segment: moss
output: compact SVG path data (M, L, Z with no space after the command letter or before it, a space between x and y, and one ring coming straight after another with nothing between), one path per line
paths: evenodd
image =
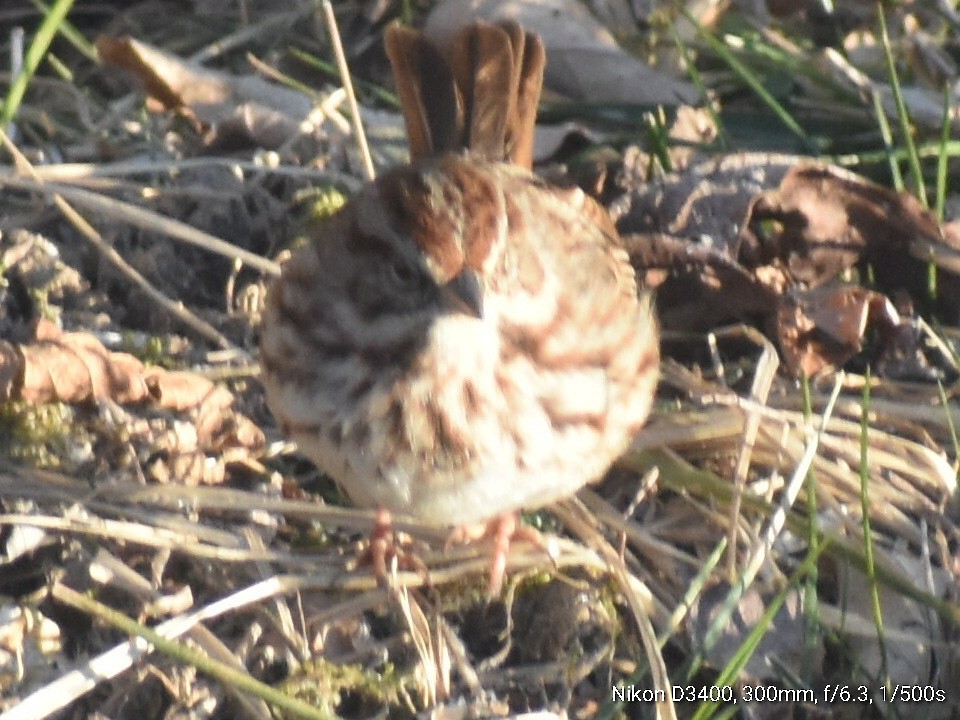
M10 458L25 462L37 467L50 469L62 467L64 456L69 452L70 446L78 441L72 407L62 403L34 405L19 401L0 404L0 452Z
M414 710L409 704L409 696L417 691L413 674L402 674L389 662L379 671L365 669L361 664L337 664L324 659L319 659L304 664L299 674L284 683L282 689L289 695L314 706L322 712L348 717L369 717L388 707L391 718L400 715L413 716Z
M347 197L335 188L329 187L312 188L298 196L294 201L304 210L304 219L308 222L317 222L333 215L341 209L347 202Z
M295 521L287 524L281 530L282 534L293 550L301 552L316 553L329 549L333 544L333 538L322 524L316 523L303 523Z
M123 336L122 347L125 351L135 355L146 364L153 365L169 366L172 364L168 350L162 338L154 335L147 336L146 341L137 342L126 332Z
M307 232L299 235L290 243L289 250L295 250L304 245L311 236L309 229L338 212L347 203L348 197L333 187L319 187L306 190L298 194L292 203L301 216L301 226L307 228Z
M175 356L175 349L171 345L170 339L161 336L144 334L140 332L125 331L121 335L118 350L132 355L148 366L158 366L169 370L176 369L178 365Z
M61 311L60 307L51 303L49 299L49 288L45 288L31 287L28 291L34 306L36 314L39 317L59 325L59 319Z

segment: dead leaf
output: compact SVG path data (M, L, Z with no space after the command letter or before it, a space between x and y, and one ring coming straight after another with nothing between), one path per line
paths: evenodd
M817 671L823 660L823 646L811 647L806 640L805 621L800 594L795 590L790 590L785 602L775 616L743 670L751 681L776 678L776 666L788 668L799 676L805 671ZM748 588L739 599L736 609L713 646L703 647L706 636L715 618L724 609L729 588L726 584L720 583L706 590L691 609L690 633L693 647L704 652L706 660L716 667L726 667L733 659L764 614L774 592L764 595L754 587Z
M109 352L93 335L85 333L62 333L49 323L39 323L36 342L22 345L3 343L0 347L0 388L3 400L18 399L34 404L51 402L80 403L108 397L120 402L139 402L147 398L147 388L141 376L143 364L128 353Z
M831 281L838 273L863 261L887 263L890 254L896 255L900 272L910 238L918 234L939 236L937 226L910 195L900 195L845 170L822 163L803 162L791 169L777 188L760 194L750 209L745 234L758 261L765 262L774 257L785 260L798 281L815 286Z
M197 407L195 423L200 447L209 452L220 453L232 448L259 449L264 445L265 441L262 431L244 416L233 410L234 396L223 386L216 386Z
M100 36L96 44L97 52L104 62L127 70L143 84L149 95L166 109L178 112L192 121L199 131L206 131L208 144L235 144L239 141L246 141L268 149L276 149L298 134L301 125L312 109L312 102L303 94L264 80L257 75L236 76L207 69L129 37Z
M697 164L685 171L635 186L612 204L611 210L638 272L658 290L658 310L665 329L703 331L734 321L756 324L779 342L791 371L812 374L840 366L862 350L864 334L873 328L881 332L879 353L870 360L897 377L928 380L950 376L955 372L924 348L911 320L897 321L887 296L902 291L916 298L927 297L928 265L933 260L941 269L935 309L941 319L951 322L960 317L960 236L952 226L942 227L912 196L887 189L841 168L808 158L754 153L729 156ZM850 287L840 290L830 284L853 270L873 275L878 293ZM832 286L822 294L810 292L820 286Z
M126 353L109 351L95 336L82 332L64 333L52 323L42 322L37 325L34 342L21 345L0 341L0 400L21 400L33 404L52 402L77 403L108 399L120 404L149 402L153 407L181 412L191 410L195 412L194 442L187 444L191 453L196 449L213 452L222 452L230 449L257 450L266 443L262 432L251 420L233 410L234 396L228 389L196 373L187 371L169 371L160 367L147 368L135 357ZM176 443L179 452L183 451L183 438Z
M779 344L787 367L795 375L813 376L827 369L839 368L862 350L867 329L871 326L886 332L900 324L900 317L886 296L857 286L845 285L818 288L808 291L795 290L781 297L777 313L777 332Z
M707 331L731 322L740 321L763 326L777 300L784 283L775 281L776 270L758 275L731 260L723 250L713 247L706 237L702 243L664 234L649 233L624 236L623 242L644 286L656 289L658 315L664 328L674 330Z
M624 179L624 194L610 208L621 234L657 232L707 242L716 250L734 258L739 256L740 234L752 202L758 194L777 187L789 170L806 160L797 156L768 153L737 153L707 160L660 178L630 177Z
M215 386L213 382L197 373L182 371L167 371L162 368L154 367L147 370L144 374L144 380L151 395L158 407L179 411L198 406L212 391Z

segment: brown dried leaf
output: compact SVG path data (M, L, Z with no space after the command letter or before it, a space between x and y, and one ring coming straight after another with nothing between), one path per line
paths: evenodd
M147 389L142 377L143 364L128 353L110 352L92 335L85 333L62 333L50 323L39 323L36 334L37 342L15 347L5 344L1 350L0 374L5 399L19 399L35 404L50 402L79 403L94 399L109 398L121 403L144 401L147 396Z
M0 340L0 398L6 400L13 399L18 393L23 381L24 359L18 345Z
M225 465L221 458L210 457L204 453L199 451L194 452L173 450L162 454L147 467L147 474L150 479L159 484L174 483L191 487L196 487L202 485L217 485L222 483L227 475Z
M198 406L215 388L214 382L196 373L185 371L167 371L162 368L151 367L144 374L144 380L151 395L158 407L177 411L181 411Z
M910 195L897 193L840 168L806 158L755 153L729 156L697 165L630 191L611 208L621 233L630 237L631 258L640 273L661 274L658 304L666 328L701 331L717 323L750 320L786 339L788 346L797 347L791 338L804 324L787 322L776 314L793 310L778 307L777 297L786 290L818 287L834 281L844 270L870 268L880 290L890 293L902 290L919 299L927 295L928 264L932 260L942 269L936 310L948 323L960 319L960 236L951 226L943 227ZM834 363L833 353L810 364L819 367Z
M730 588L723 583L707 588L690 610L691 619L689 630L693 647L704 652L707 661L716 667L725 667L731 662L767 609L773 593L763 594L754 587L749 588L740 597L734 612L713 645L706 646L705 642L717 617L724 612ZM744 669L750 680L766 680L776 676L775 666L785 667L796 673L808 670L811 659L818 667L824 657L821 645L812 652L804 641L805 631L801 596L795 591L790 591L783 605L774 617Z
M787 172L804 160L796 156L766 153L742 153L720 157L693 165L685 170L648 182L643 178L634 185L627 184L628 192L613 205L611 212L622 234L657 232L690 239L710 238L711 247L735 259L739 256L740 230L746 221L751 204L757 194L778 186Z
M884 278L890 275L891 263L897 267L892 275L901 281L910 241L917 236L940 240L941 233L937 224L911 195L897 193L840 168L819 163L801 163L788 172L777 189L760 194L752 205L746 231L762 261L775 256L786 261L796 279L811 286L821 285L834 279L838 273L864 261L869 261ZM775 223L775 232L764 232L759 225Z
M196 373L185 371L168 371L159 367L147 368L131 354L108 351L97 338L87 333L64 333L51 323L40 322L35 331L36 342L19 346L0 340L0 400L18 399L35 404L50 402L80 403L92 400L109 399L117 403L151 402L155 407L179 412L196 408L196 438L189 447L217 451L229 448L258 449L265 443L262 431L248 419L233 410L234 396L229 390ZM182 442L178 441L175 446L182 450Z
M232 407L234 400L233 395L223 387L218 386L203 399L197 409L196 424L199 446L207 452L220 453L230 449L239 448L250 450L257 450L265 445L265 438L261 430L246 417L236 412Z
M251 142L267 149L278 148L298 134L301 122L306 119L311 109L311 101L303 94L264 80L257 76L236 76L207 69L129 37L100 36L96 43L97 52L104 62L127 70L142 83L150 96L168 110L175 110L194 122L198 129L209 128L208 142L221 144L243 142Z
M705 331L735 320L762 323L776 305L783 283L775 281L775 270L771 268L760 277L733 261L724 253L710 246L663 234L626 235L622 240L645 287L656 288L658 314L663 327L671 330Z
M812 375L841 366L861 351L868 333L874 330L879 341L879 349L876 362L878 371L885 376L914 380L933 380L940 376L927 360L921 348L919 329L910 317L903 318L886 295L851 285L832 285L806 291L794 290L781 298L777 310L777 336L788 369L795 374Z
M252 449L259 449L263 444L263 436L257 431L243 436L251 442L242 447L237 443L220 442L219 447L211 435L211 427L226 436L225 426L231 428L243 428L254 425L250 420L238 414L228 407L233 401L232 395L223 388L215 388L208 397L216 397L212 406L222 409L222 413L213 412L204 420L204 411L200 407L192 413L194 422L173 422L162 432L148 439L152 460L146 468L147 476L159 484L174 483L191 486L220 484L225 480L227 463L249 459Z
M943 227L911 194L895 192L842 169L819 163L802 163L788 173L777 190L763 194L753 206L745 234L761 258L778 257L786 262L795 280L813 287L829 282L840 272L855 266L871 269L878 289L888 293L903 291L916 298L927 297L928 265L933 260L941 269L935 308L942 320L952 324L960 318L960 238L949 226ZM764 223L778 227L774 233L758 231Z
M862 262L870 262L886 277L901 277L904 256L922 257L923 273L930 245L936 245L944 255L943 266L957 257L958 240L948 235L911 195L897 193L841 168L807 158L775 154L753 153L731 155L695 165L687 170L633 189L610 209L622 234L659 232L700 242L707 237L712 248L751 269L783 259L796 281L815 286L833 280L838 272Z
M807 291L794 291L781 297L777 312L777 335L786 365L793 374L813 376L825 370L840 367L862 350L864 336L870 326L886 331L899 325L900 317L885 295L859 287L848 286L826 286Z

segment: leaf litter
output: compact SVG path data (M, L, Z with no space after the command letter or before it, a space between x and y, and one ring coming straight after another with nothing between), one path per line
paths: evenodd
M786 690L865 682L879 699L883 676L914 687L956 687L957 561L955 358L958 288L956 230L902 195L827 162L783 154L674 155L673 173L658 173L648 147L618 152L586 188L607 200L636 267L657 294L666 354L657 411L634 447L603 483L530 520L543 524L548 551L519 542L509 557L510 584L502 601L488 601L483 589L488 547L444 547L444 534L400 518L396 527L427 568L427 576L399 569L386 589L355 561L372 513L341 507L336 489L290 452L265 410L252 367L256 317L269 271L183 242L159 217L171 218L273 261L301 226L297 202L320 187L350 192L362 173L336 86L308 73L313 99L254 75L238 53L213 73L182 52L182 39L216 38L200 13L189 31L148 32L149 3L120 14L98 47L118 49L160 106L139 114L140 92L110 68L88 69L83 79L103 95L77 97L76 86L48 77L38 89L74 103L26 105L19 147L38 171L29 184L10 167L3 174L0 388L20 437L39 439L34 406L64 407L69 418L42 431L86 440L59 444L31 466L11 452L0 468L0 589L5 597L0 662L5 717L45 717L60 707L130 718L144 706L225 716L266 717L266 704L165 656L119 653L127 639L66 611L70 589L91 592L130 617L175 620L204 651L341 717L408 716L433 708L434 716L504 716L537 710L592 716L612 708L611 685L655 688L715 682L779 595L784 599L740 673L740 682ZM58 189L148 285L212 327L224 342L198 335L83 239L84 233L48 204ZM266 11L237 44L287 72L304 74L281 49L284 42L322 54L321 42L289 17L278 27ZM375 109L368 95L373 154L382 164L397 161L399 118ZM361 70L382 81L374 51L379 31L359 12L346 39ZM150 211L118 220L79 203L76 188ZM93 663L104 680L97 691L70 673L50 674L52 660L65 668ZM861 474L869 476L868 516L875 566L867 572ZM938 54L924 38L936 21L907 31L928 62ZM212 112L191 93L203 86L225 94ZM819 545L814 599L802 567ZM874 582L886 625L881 635L871 613ZM959 699L925 708L930 717L949 717ZM550 144L548 162L564 162L562 142ZM939 268L937 295L927 291L931 263ZM666 701L658 709L667 717L683 709ZM255 104L245 104L250 81L258 86ZM863 450L861 417L867 413L870 430ZM510 3L491 3L488 12L509 12ZM805 401L796 377L811 378Z

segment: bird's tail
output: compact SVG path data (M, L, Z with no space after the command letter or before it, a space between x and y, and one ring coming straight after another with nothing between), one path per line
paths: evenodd
M386 50L391 63L407 128L412 159L465 149L489 160L510 162L528 169L532 167L535 118L541 91L546 58L543 44L537 35L525 32L515 21L495 25L476 21L460 29L447 48L440 48L418 30L399 25L388 27L385 38Z

